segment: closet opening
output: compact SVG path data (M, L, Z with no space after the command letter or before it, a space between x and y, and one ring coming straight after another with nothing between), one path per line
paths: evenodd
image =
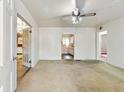
M20 79L30 70L31 66L31 26L26 22L28 21L25 21L23 17L18 14L17 19L17 80L19 84Z

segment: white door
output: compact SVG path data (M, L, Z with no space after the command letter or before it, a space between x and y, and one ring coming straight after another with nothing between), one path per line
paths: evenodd
M15 33L16 35L16 22L15 17L16 19L15 5L14 7L15 3L15 0L2 0L3 4L3 13L2 11L3 17L3 21L2 19L3 23L2 21L3 25L3 31L2 29L3 35L2 33L3 38L2 47L3 47L2 52L2 61L3 65L2 67L3 77L2 75L3 79L2 83L3 89L3 91L14 91L16 87L16 71L15 73L16 63L15 56L16 52L15 48L16 42L15 35L16 37Z

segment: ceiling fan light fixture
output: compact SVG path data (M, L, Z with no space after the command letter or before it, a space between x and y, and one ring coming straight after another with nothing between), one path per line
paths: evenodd
M77 24L82 21L82 18L87 17L96 16L96 13L92 12L91 13L87 13L83 12L85 11L85 8L81 9L78 5L79 5L78 2L79 4L78 0L73 0L73 5L74 3L75 7L72 12L71 17L73 18L71 19L73 24ZM70 15L66 15L69 16L70 16Z
M73 24L78 24L80 22L78 21L73 21Z
M75 8L72 13L73 16L79 16L80 14L79 9L77 8Z
M79 18L75 16L72 16L72 23L75 24L79 23Z
M76 20L76 16L72 16L72 21L75 21Z

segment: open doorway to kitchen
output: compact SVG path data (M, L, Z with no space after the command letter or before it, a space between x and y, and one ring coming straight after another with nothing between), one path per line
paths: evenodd
M73 60L74 58L74 35L72 34L62 34L62 41L61 45L62 49L62 54L61 55L63 60Z
M99 56L100 60L105 61L107 61L107 54L108 56L107 49L107 33L108 35L107 31L101 31L103 32L99 32Z
M25 21L23 17L21 17L18 13L17 20L17 80L19 84L20 79L30 70L31 66L31 26Z

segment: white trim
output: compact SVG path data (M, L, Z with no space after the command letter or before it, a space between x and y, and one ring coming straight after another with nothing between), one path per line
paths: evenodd
M0 21L1 19L0 24L0 67L3 67L3 0L1 0L0 3Z
M103 60L101 57L101 42L102 44L101 36L104 35L108 34L108 31L107 30L99 32L97 34L97 60L106 61L108 60Z
M108 31L104 30L106 31L99 32L99 35L103 35L108 34Z

